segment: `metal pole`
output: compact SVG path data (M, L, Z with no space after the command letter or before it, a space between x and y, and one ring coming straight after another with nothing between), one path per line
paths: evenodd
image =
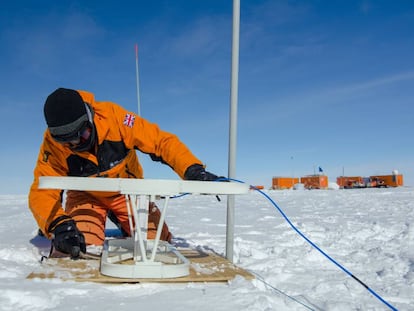
M240 15L240 0L233 0L233 22L232 45L231 83L230 112L229 144L229 155L228 162L229 160L228 174L229 178L235 178L236 172L236 151L237 129L237 115L238 93L239 50ZM227 215L226 238L226 258L233 263L234 226L234 211L235 195L229 195L227 202Z
M140 96L139 79L139 73L138 56L138 44L135 44L135 48L136 64L136 77L137 89L137 93L138 111L138 115L141 116L141 109Z

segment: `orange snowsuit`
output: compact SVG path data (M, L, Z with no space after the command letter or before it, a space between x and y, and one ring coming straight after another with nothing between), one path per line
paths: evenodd
M157 125L153 124L112 102L96 102L93 94L85 91L78 91L85 103L91 107L93 112L93 120L97 135L97 151L95 155L89 152L75 152L52 139L48 128L45 132L34 172L34 180L29 193L29 206L41 230L50 239L51 233L56 226L70 218L74 219L80 231L84 233L87 244L99 244L103 242L105 224L107 212L111 210L117 217L124 230L130 233L124 196L118 193L67 191L66 202L66 211L62 206L62 190L38 189L39 176L68 176L126 178L143 178L143 171L138 159L135 149L150 155L152 160L161 162L168 165L183 179L187 168L193 164L201 164L200 160L194 156L191 152L175 135L161 130ZM155 206L151 205L148 222L148 238L155 236L155 232L149 232L158 225L159 211ZM161 239L169 240L171 236L165 224Z

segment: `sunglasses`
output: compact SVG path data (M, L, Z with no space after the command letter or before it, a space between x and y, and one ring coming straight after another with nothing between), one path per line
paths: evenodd
M62 135L52 135L52 138L56 141L62 144L70 144L71 146L75 146L83 143L88 140L91 134L92 129L89 123L90 122L85 122L81 127L80 129L74 132L68 134Z

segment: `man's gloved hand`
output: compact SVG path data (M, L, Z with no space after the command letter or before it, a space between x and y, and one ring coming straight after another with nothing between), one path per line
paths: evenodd
M184 175L185 180L189 180L208 181L214 181L220 178L220 177L205 170L203 166L199 164L194 164L190 166L189 166L186 171Z
M79 258L81 252L86 253L86 246L85 239L82 233L78 230L74 221L73 220L69 220L58 225L53 231L54 237L52 242L55 248L59 251L68 254L70 254L73 259Z

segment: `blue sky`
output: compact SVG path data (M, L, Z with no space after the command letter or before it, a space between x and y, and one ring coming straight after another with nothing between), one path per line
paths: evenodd
M406 185L414 186L414 57L414 1L281 1L241 0L241 16L238 126L236 176L251 184L270 186L272 176L301 176L313 173L320 166L333 182L341 174L367 176L377 174L389 174L396 168L404 175ZM0 14L1 61L0 126L2 136L0 194L26 194L30 186L33 170L44 130L43 105L48 94L58 87L81 89L93 92L98 100L114 101L133 111L137 111L134 43L139 45L140 92L142 116L179 136L206 165L211 172L227 176L228 152L231 52L232 1L154 1L20 1L4 3ZM177 178L170 169L141 156L146 178Z

